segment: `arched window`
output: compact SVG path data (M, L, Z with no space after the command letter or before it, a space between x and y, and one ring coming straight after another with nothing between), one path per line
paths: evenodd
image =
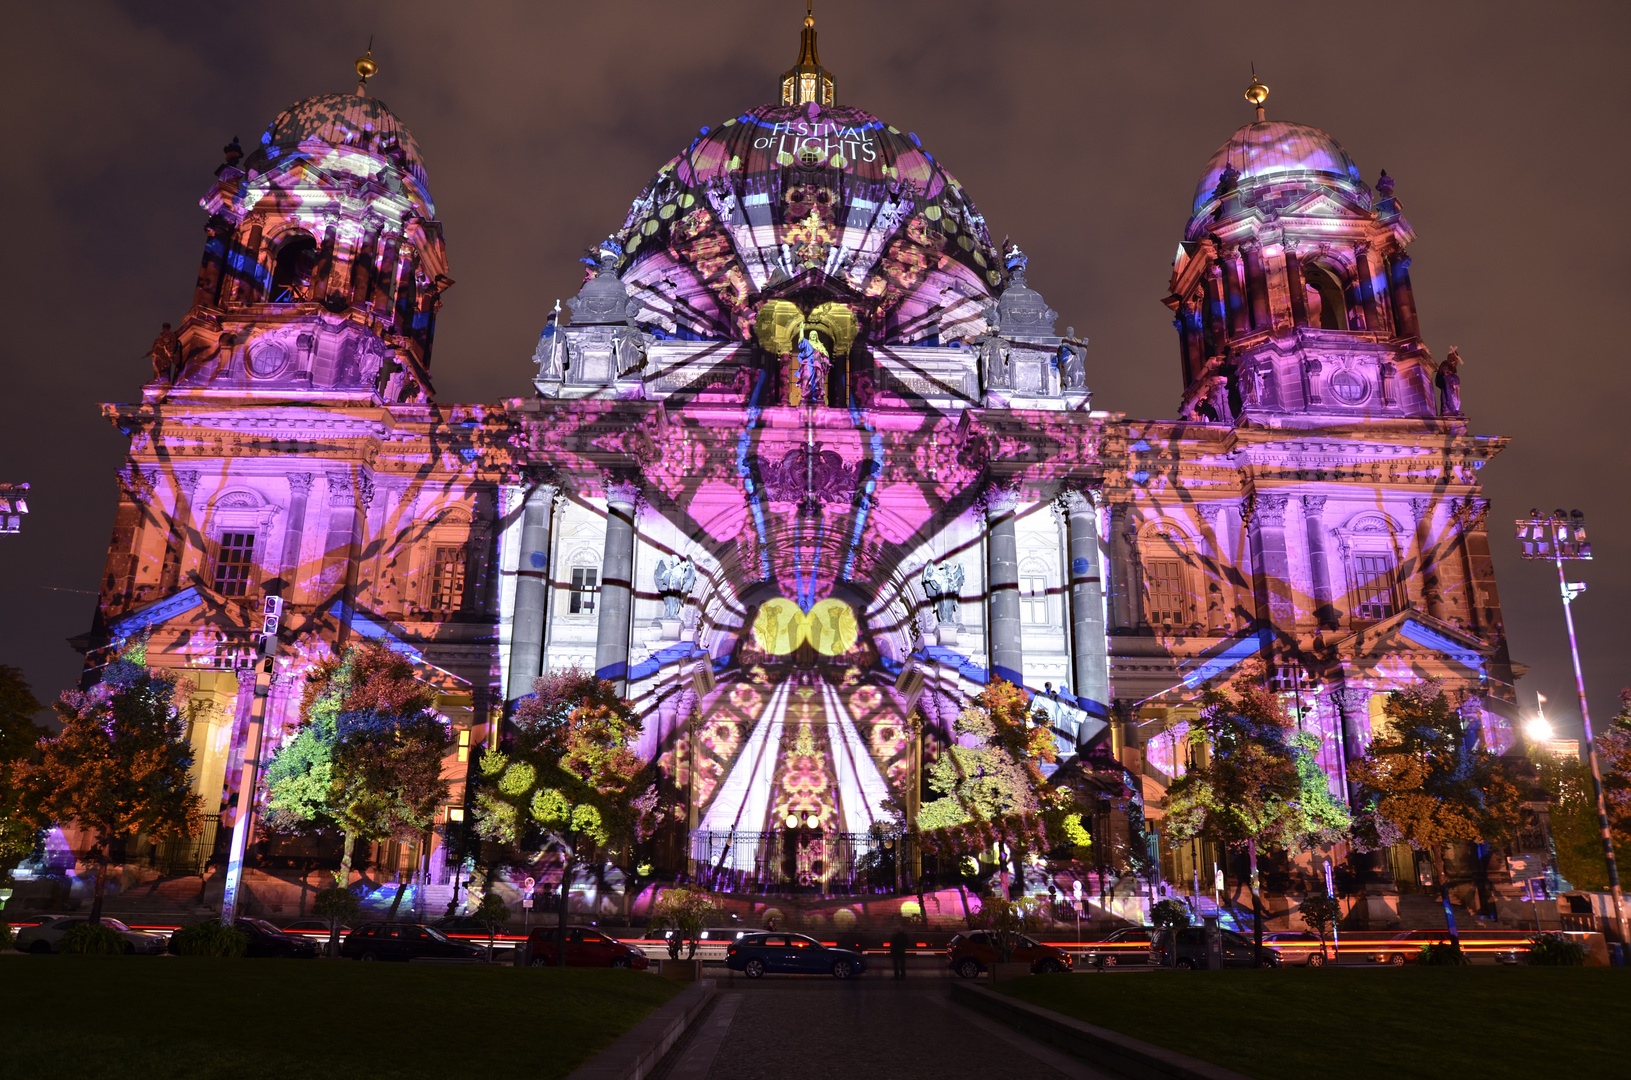
M1152 628L1184 628L1198 620L1188 540L1181 532L1170 526L1160 526L1140 537L1140 550L1143 584L1145 620Z
M279 247L275 260L271 294L271 303L300 303L311 299L313 278L318 260L318 252L315 240L307 234L296 232Z
M1305 299L1309 324L1328 330L1349 330L1346 306L1340 284L1331 271L1313 261L1302 265L1306 295Z
M1022 560L1019 566L1022 622L1033 625L1047 625L1051 622L1049 597L1050 575L1047 564L1041 559L1032 557Z

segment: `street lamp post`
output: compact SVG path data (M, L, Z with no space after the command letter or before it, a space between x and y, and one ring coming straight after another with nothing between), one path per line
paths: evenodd
M1615 908L1615 918L1621 942L1630 942L1616 858L1603 789L1600 766L1591 724L1571 608L1573 600L1586 590L1585 582L1568 582L1564 570L1564 560L1590 560L1592 556L1581 511L1575 510L1567 514L1560 509L1547 518L1532 509L1530 518L1517 520L1517 534L1523 559L1553 561L1557 569L1582 720L1584 740L1590 766L1606 869Z
M235 803L235 815L222 902L221 925L228 927L235 925L240 899L240 890L249 837L253 824L258 787L264 721L278 639L277 635L283 606L282 598L269 594L265 599L260 645L254 667L255 676L249 726L245 742L243 770Z

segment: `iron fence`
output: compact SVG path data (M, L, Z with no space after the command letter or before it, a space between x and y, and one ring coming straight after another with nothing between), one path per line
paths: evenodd
M849 895L911 891L919 864L910 841L868 833L825 832L806 828L769 831L691 832L689 846L697 882L715 891L744 891Z

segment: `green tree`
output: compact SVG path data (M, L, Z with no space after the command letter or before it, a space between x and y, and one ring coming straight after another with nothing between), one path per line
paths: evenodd
M0 664L0 885L5 884L18 864L32 853L40 840L44 826L37 796L32 787L20 782L20 772L34 755L38 741L47 735L47 730L32 719L43 707L33 694L19 669Z
M578 867L587 865L596 852L630 850L633 843L650 836L658 821L652 770L629 748L639 729L639 718L609 681L575 670L536 679L533 692L518 704L503 748L487 750L479 760L473 814L478 835L522 855L554 847L562 861L559 925L564 941L571 884ZM557 949L557 964L564 964L564 950Z
M1258 848L1298 853L1343 839L1350 824L1346 810L1330 795L1329 783L1314 755L1319 743L1310 736L1298 736L1277 695L1258 683L1259 673L1250 669L1238 679L1230 692L1210 688L1202 696L1200 722L1191 729L1190 737L1197 745L1197 763L1171 784L1165 798L1169 836L1180 843L1200 836L1223 847L1247 847L1254 920L1254 966L1260 963L1263 913L1257 866Z
M1429 854L1452 942L1460 945L1445 872L1445 855L1451 843L1496 843L1515 832L1520 822L1522 795L1504 762L1478 746L1476 732L1469 732L1437 682L1429 680L1389 694L1384 703L1385 724L1375 733L1365 758L1350 769L1375 820L1388 824L1415 851Z
M693 958L706 920L716 909L710 897L701 891L682 888L664 889L653 906L650 927L651 933L667 933L667 948L671 959L679 959L682 948L686 949L686 959Z
M1151 922L1158 930L1172 933L1172 945L1168 952L1172 966L1176 966L1178 951L1178 931L1190 925L1191 920L1188 906L1176 899L1165 899L1151 905L1150 916Z
M1047 726L1033 723L1026 694L1012 684L998 678L960 714L953 728L958 739L941 751L927 770L929 785L938 797L922 804L912 825L925 850L954 859L982 854L994 847L1015 872L1009 895L1023 895L1024 867L1031 852L1047 851L1049 818L1058 817L1061 828L1070 794L1050 791L1040 766L1057 760L1052 736Z
M100 925L111 851L143 833L161 838L197 835L202 823L201 799L190 790L189 773L193 757L181 708L187 701L187 688L162 671L147 669L145 642L136 642L105 668L101 682L87 691L65 691L55 707L63 727L57 735L40 740L38 760L16 766L20 782L28 786L46 820L75 823L96 837L87 854L98 867L90 923Z
M471 912L471 917L483 925L489 931L489 947L487 956L488 962L492 961L496 945L496 935L510 920L511 912L500 896L491 892L486 892L480 904Z
M1606 891L1608 884L1599 818L1589 765L1578 755L1558 756L1545 747L1533 747L1530 755L1548 798L1551 837L1560 874L1576 888ZM1596 742L1605 803L1615 850L1621 854L1631 849L1631 688L1621 691L1621 709L1614 719L1597 735Z
M1340 903L1336 897L1323 895L1308 896L1299 907L1299 912L1304 922L1320 938L1322 946L1322 955L1325 954L1326 945L1341 915Z
M353 851L357 841L424 840L449 792L441 763L451 743L447 723L434 711L435 691L416 679L411 663L382 644L368 642L320 663L308 678L301 706L301 724L292 740L279 749L267 769L267 825L282 831L338 830L344 836L344 850L336 884L344 889L349 883ZM390 912L393 918L407 885L401 882Z
M315 898L312 911L313 915L326 921L331 932L326 951L330 957L338 956L340 928L349 920L355 917L361 909L360 898L354 888L335 886L318 892Z

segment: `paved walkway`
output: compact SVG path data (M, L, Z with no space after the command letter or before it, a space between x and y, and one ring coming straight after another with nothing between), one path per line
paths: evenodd
M657 1075L657 1080L824 1080L937 1080L973 1076L986 1080L1114 1080L1108 1076L950 1002L948 977L924 973L899 982L890 979L886 971L846 982L822 977L769 976L758 981L722 980L716 1003Z

